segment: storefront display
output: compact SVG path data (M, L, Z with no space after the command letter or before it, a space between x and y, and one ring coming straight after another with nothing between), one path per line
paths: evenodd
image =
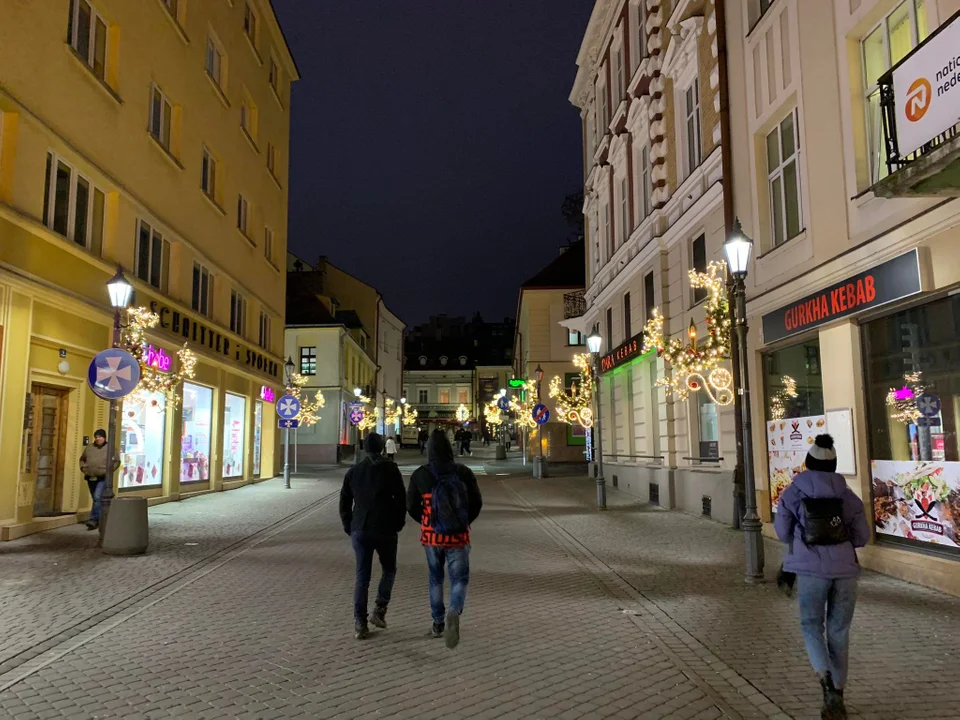
M139 393L124 400L122 408L120 440L120 454L121 464L119 488L138 488L162 486L166 420L166 397L161 393Z
M224 406L222 475L223 479L242 477L244 462L244 438L246 398L228 392L225 396Z
M256 401L255 406L253 436L253 474L255 477L260 475L261 469L262 435L263 401Z
M212 433L213 389L185 382L183 386L183 414L181 448L181 467L180 480L181 484L208 481L210 477L210 458Z

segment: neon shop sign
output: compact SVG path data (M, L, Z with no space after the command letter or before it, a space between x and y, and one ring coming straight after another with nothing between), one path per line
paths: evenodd
M260 398L264 401L271 403L275 403L275 391L267 386L262 386L260 393Z
M146 365L165 373L170 373L172 366L172 357L165 352L162 348L156 348L152 345L148 345L144 353L144 361Z

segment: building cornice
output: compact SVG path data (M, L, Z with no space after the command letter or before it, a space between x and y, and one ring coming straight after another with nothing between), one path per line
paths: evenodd
M596 74L600 54L612 34L612 29L619 15L624 0L597 0L592 11L576 61L578 69L575 81L569 97L571 104L584 109L588 104L588 93L592 92L593 79Z

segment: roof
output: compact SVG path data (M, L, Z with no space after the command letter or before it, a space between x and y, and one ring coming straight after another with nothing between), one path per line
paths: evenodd
M580 239L570 245L566 251L561 254L539 272L521 285L521 289L570 288L585 288L585 241Z
M322 301L322 278L318 272L288 272L287 277L286 310L286 326L342 326L348 329L361 329L366 331L355 310L337 310L335 315L330 312Z

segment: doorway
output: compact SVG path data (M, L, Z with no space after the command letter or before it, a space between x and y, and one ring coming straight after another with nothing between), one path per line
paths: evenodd
M34 384L27 404L32 405L32 447L28 448L31 464L36 478L33 511L34 517L58 515L63 513L63 497L68 396L69 390Z

